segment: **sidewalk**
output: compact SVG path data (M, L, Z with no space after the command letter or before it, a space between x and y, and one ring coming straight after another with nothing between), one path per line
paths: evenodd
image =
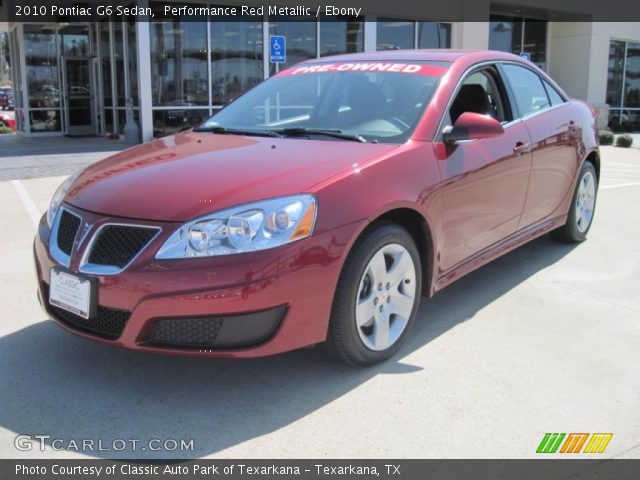
M68 137L64 136L50 137L27 137L19 135L0 135L0 158L4 157L23 156L31 156L41 154L46 154L50 155L72 153L94 152L117 151L123 150L129 146L118 140L109 140L103 137Z
M14 135L0 135L0 181L53 176L69 175L81 168L127 148L130 146L118 140L110 140L100 137L47 137L41 138L25 137Z

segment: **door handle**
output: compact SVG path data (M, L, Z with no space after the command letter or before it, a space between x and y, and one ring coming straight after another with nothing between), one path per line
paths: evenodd
M518 141L520 142L517 142L513 149L513 152L522 155L527 152L530 148L530 143L526 142Z

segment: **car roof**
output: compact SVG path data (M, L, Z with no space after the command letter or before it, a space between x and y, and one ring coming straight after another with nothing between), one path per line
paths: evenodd
M303 63L323 63L329 61L430 61L453 62L460 59L467 58L474 61L491 60L522 60L514 54L499 51L485 50L461 49L412 49L410 50L389 50L373 52L344 54L309 60Z

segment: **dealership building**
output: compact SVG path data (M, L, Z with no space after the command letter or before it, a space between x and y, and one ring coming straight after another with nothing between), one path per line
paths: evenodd
M19 134L30 136L64 135L79 136L119 133L145 140L169 134L196 124L257 83L289 65L307 59L343 53L396 49L433 48L495 49L522 54L548 72L571 96L589 101L599 110L599 123L617 130L640 131L640 23L574 21L584 2L567 0L559 12L557 1L537 1L535 7L517 6L485 0L450 0L444 5L409 0L363 2L361 18L324 16L312 21L296 21L276 15L248 16L230 22L226 16L181 14L144 21L30 23L0 22L0 31L8 32ZM270 63L270 38L273 34L286 37L287 64ZM258 2L225 0L214 5L195 1L187 5L200 7L252 5ZM174 3L148 1L135 4L158 10ZM454 12L473 12L463 16L485 21L445 21L456 17ZM302 2L281 1L277 4L295 6Z

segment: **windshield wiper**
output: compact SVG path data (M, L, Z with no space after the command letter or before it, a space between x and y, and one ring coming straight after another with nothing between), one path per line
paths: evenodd
M282 137L281 134L273 130L247 130L230 128L219 126L214 126L210 127L201 127L193 130L196 132L206 132L218 134L243 135L250 136Z
M359 134L352 134L344 133L340 130L336 129L315 129L299 127L287 128L274 130L277 134L285 136L295 136L318 135L322 135L345 140L356 141L362 143L367 143L367 140Z

